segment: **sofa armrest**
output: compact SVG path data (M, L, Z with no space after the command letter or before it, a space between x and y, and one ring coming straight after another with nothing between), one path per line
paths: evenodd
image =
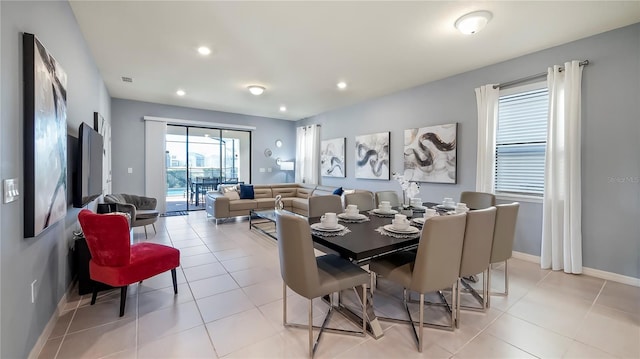
M206 209L208 214L215 218L225 218L230 216L230 199L219 193L215 192L208 192L205 200L206 204Z
M136 206L132 204L128 203L116 203L116 211L119 212L127 213L130 215L131 221L131 222L135 221L137 212L136 210Z

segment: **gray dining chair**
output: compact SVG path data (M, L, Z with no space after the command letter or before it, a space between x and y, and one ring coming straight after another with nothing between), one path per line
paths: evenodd
M469 209L474 210L488 208L496 205L495 195L490 193L482 192L469 191L465 191L461 193L459 202L465 203Z
M389 201L392 207L399 207L401 204L399 197L396 191L379 191L375 193L376 204L375 202L376 207L376 209L379 205L381 201Z
M310 358L314 355L324 330L344 334L365 336L366 326L367 286L370 281L370 274L358 266L336 255L332 254L315 257L309 223L302 217L285 214L278 212L276 219L277 237L281 274L283 281L283 325L308 329L309 351ZM327 295L333 303L333 293L353 288L355 292L357 286L362 286L362 327L360 331L352 331L340 329L329 328L325 327L335 309L332 302L314 344L313 337L313 324L313 299ZM296 324L287 322L287 287L309 300L307 325Z
M470 211L467 214L465 231L460 268L460 272L461 284L470 292L472 296L478 300L481 306L480 308L467 306L458 306L458 308L485 311L487 307L488 295L489 290L488 286L488 273L494 233L495 220L497 211L496 207L490 207L485 209ZM465 277L477 275L482 272L482 296L466 281ZM459 320L456 324L459 326Z
M466 221L466 213L445 216L435 217L425 222L421 235L417 251L408 251L398 252L372 260L369 265L369 269L378 275L403 286L403 303L410 322L417 342L418 351L422 352L424 317L424 305L425 293L443 290L452 287L455 294L459 293L457 289L459 284L459 275ZM419 306L419 328L417 333L408 305L408 290L420 293ZM457 308L459 299L453 294L450 323L449 327L435 324L426 324L431 327L443 328L454 330L458 312ZM377 317L381 320L400 321L397 319Z
M309 210L308 215L309 218L322 216L324 214L328 212L332 212L338 214L344 212L342 205L342 201L340 196L334 195L323 195L319 196L313 196L309 197L308 202L308 206Z
M368 211L376 208L374 201L374 197L372 192L368 191L361 191L359 192L350 193L345 195L345 207L349 205L355 204L360 211Z
M508 295L509 280L508 279L508 259L512 257L514 239L518 213L519 209L519 202L512 202L514 203L497 205L495 225L492 248L490 259L490 264L494 264L504 262L504 292L491 292L490 295L499 295L504 296ZM491 274L489 269L488 284L488 288L491 288ZM490 307L490 296L487 297L488 303Z

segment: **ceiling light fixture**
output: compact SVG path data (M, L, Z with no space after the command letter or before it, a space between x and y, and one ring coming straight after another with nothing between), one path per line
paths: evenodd
M197 49L197 50L200 54L205 56L210 54L211 52L211 51L208 47L204 46L202 46Z
M262 94L265 90L265 87L257 85L252 85L247 87L248 89L253 95L258 96Z
M455 26L458 30L464 34L474 34L478 32L483 29L486 25L492 18L492 13L488 11L482 10L469 13L463 16L456 20Z
M280 105L280 109L279 107L280 112L286 112L287 110L286 106L282 105L281 107Z
M346 89L347 85L346 82L342 81L337 83L337 87L341 90L342 90Z
M177 90L176 93L179 96L183 96L187 93L185 91L180 89L181 90Z

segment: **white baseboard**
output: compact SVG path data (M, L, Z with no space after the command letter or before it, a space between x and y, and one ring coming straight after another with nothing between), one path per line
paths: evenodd
M67 303L67 290L58 303L56 308L49 321L43 330L41 334L29 354L28 359L36 359L39 355L46 343L51 334L60 315Z
M583 267L583 274L586 275L602 279L616 282L633 286L640 287L640 278L631 277L615 273L587 267ZM540 256L537 256L521 252L513 251L511 257L533 263L540 264Z

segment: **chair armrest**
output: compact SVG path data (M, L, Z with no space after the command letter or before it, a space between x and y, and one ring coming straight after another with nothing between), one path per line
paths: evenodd
M127 213L129 214L131 218L130 220L131 222L135 221L136 217L136 208L137 207L132 204L126 203L117 203L116 206L116 211L118 212L122 212Z

